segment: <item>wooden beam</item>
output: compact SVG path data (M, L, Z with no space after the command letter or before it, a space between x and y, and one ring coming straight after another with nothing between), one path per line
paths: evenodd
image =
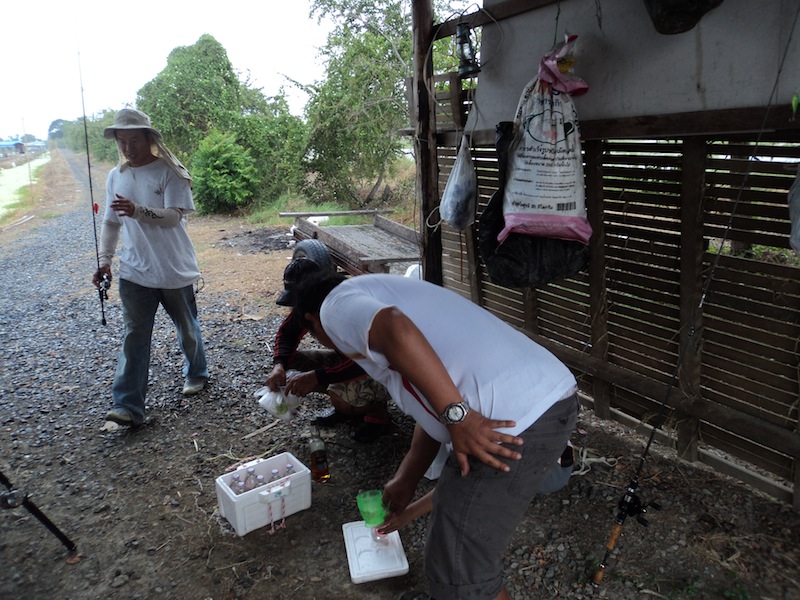
M582 139L606 139L630 137L678 137L692 135L707 135L767 131L792 130L800 132L800 120L791 121L792 110L790 105L769 107L755 107L702 111L671 114L645 115L623 118L615 118L580 122L580 128Z
M585 173L587 216L592 228L592 235L589 242L592 259L589 264L589 280L592 356L607 361L609 343L608 336L608 316L605 244L603 164L603 144L595 139L583 144L586 164ZM611 385L598 377L592 383L592 393L595 399L595 413L599 418L609 419L611 406Z
M703 328L702 315L699 308L703 284L703 266L702 261L704 254L703 217L703 201L705 181L706 139L695 137L684 139L681 163L681 189L680 298L680 347L678 373L679 385L685 396L695 402L702 398L701 375ZM698 457L700 422L697 418L679 412L677 419L678 446L677 450L680 457L689 461L696 461Z
M556 0L507 0L491 7L491 10L483 9L466 14L460 15L456 18L436 25L434 36L436 40L455 35L456 27L459 23L466 23L473 28L497 22L549 5L556 4Z
M800 142L800 119L791 120L791 105L782 105L774 107L757 107L715 110L670 114L633 116L623 118L580 121L581 139L585 141L593 139L652 138L662 138L685 137L696 135L709 136L765 131L793 132ZM473 146L493 146L495 141L495 129L470 131ZM438 145L448 147L457 147L460 140L460 132L440 132L437 137Z
M433 11L432 0L412 0L413 59L413 113L414 141L417 170L416 186L422 212L420 222L424 224L439 204L437 151L435 129L435 100L428 90L434 87L428 83L433 71L432 57L428 50L433 42ZM423 258L422 263L424 279L439 285L443 284L441 228L425 228L425 234L423 238Z

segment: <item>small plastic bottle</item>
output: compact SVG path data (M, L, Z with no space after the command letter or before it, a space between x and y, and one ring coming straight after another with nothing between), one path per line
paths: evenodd
M237 490L238 485L241 481L239 473L234 473L231 478L230 487L234 492L234 493L238 493Z
M281 477L278 469L272 469L271 474L269 481L272 482L279 480Z
M330 479L330 474L324 440L318 437L312 437L309 444L311 470L312 478L319 483L324 483Z
M255 488L257 482L255 472L255 468L250 466L247 470L247 475L244 482L245 491L249 491Z
M285 468L285 476L287 476L291 475L295 473L295 469L293 464L288 462Z
M263 475L258 475L256 478L256 488L266 485L266 483L265 479Z
M236 485L235 493L238 495L238 494L242 494L246 491L245 487L245 483L243 481L239 481Z

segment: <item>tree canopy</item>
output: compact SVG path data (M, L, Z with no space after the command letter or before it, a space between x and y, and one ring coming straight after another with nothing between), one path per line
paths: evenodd
M232 129L242 110L240 94L241 85L224 48L211 35L205 34L193 45L174 48L168 57L166 67L138 91L136 104L137 108L148 114L169 143L171 148L182 160L186 160L198 147L201 141L211 130L228 131Z
M194 45L177 47L168 55L166 67L138 90L136 107L148 114L168 145L186 165L205 170L198 178L207 183L196 188L199 202L218 207L221 183L228 176L241 177L243 183L228 182L237 192L231 202L237 207L268 205L286 192L306 191L313 200L369 204L402 154L410 148L410 139L400 133L410 125L406 85L412 71L411 0L313 0L310 17L329 18L335 25L319 55L327 66L324 80L301 85L310 95L303 119L292 114L283 91L270 98L236 73L222 44L206 33ZM115 111L109 110L87 119L89 143L95 159L117 161L116 144L103 138L103 129L113 122ZM50 138L82 151L84 146L84 119L58 120L51 123ZM448 3L437 3L439 13L451 15ZM435 53L434 62L448 61L448 53ZM234 171L219 175L209 170L223 167ZM241 160L233 160L236 153L242 154Z

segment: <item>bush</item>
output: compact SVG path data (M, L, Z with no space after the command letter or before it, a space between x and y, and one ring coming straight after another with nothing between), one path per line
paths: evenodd
M248 205L259 182L254 162L248 150L237 144L233 135L212 131L201 143L192 160L192 175L194 179L194 197L200 212L208 214L219 213L230 213Z

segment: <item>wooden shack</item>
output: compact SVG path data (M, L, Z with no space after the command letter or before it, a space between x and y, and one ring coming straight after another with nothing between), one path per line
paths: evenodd
M645 3L626 0L485 0L481 8L437 24L430 0L414 1L415 74L411 95L418 192L423 204L422 223L437 207L463 133L470 133L479 186L477 223L498 182L495 124L512 118L521 89L536 73L540 59L567 31L578 35L574 71L589 84L589 92L576 100L582 138L587 214L593 229L590 266L576 276L535 288L510 289L491 282L475 245L475 225L466 230L428 229L422 232L424 277L466 296L541 342L569 365L578 376L584 405L598 415L640 427L647 435L655 425L659 442L676 448L682 459L706 463L800 508L800 434L798 430L800 329L800 268L789 248L787 193L796 176L800 152L800 119L793 114L792 96L800 90L800 33L797 29L800 6L794 1L723 0L683 33L659 33ZM430 50L435 39L453 36L459 22L481 31L481 73L467 78L433 72ZM443 93L433 80L451 82Z

